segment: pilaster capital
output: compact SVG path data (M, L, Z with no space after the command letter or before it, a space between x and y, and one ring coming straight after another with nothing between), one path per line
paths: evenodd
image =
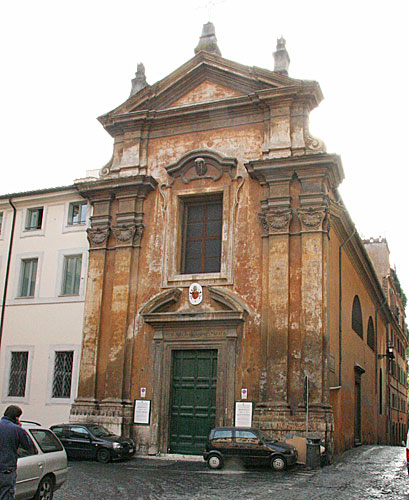
M293 210L290 208L273 208L258 214L261 223L263 228L266 235L272 234L283 233L288 233L290 224L293 214Z
M302 207L297 209L297 213L302 226L302 230L307 232L310 231L329 231L329 217L328 219L329 208L326 206L321 206L319 207Z
M140 246L140 244L144 228L143 224L119 224L112 227L112 231L118 246Z
M87 234L88 240L90 244L90 248L93 249L105 248L109 237L110 231L110 226L97 226L93 227L87 229Z

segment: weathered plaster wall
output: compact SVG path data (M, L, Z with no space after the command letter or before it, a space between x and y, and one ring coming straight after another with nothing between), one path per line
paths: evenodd
M333 317L330 319L331 345L331 353L334 357L335 372L331 376L333 386L338 388L331 390L331 403L334 409L335 438L335 450L339 451L354 446L355 399L354 401L356 367L366 370L361 376L361 435L363 443L374 443L378 442L377 428L378 414L377 395L376 352L367 345L367 329L369 317L375 322L376 313L373 296L370 292L369 286L358 272L357 266L352 263L347 246L343 248L342 252L342 372L341 387L339 387L339 325L336 321L337 317L339 294L339 281L338 277L339 269L339 239L331 232L332 241L331 250L333 257L333 264L330 269L331 276L330 281L334 286L330 286L330 303ZM355 294L359 297L361 303L363 327L363 340L352 328L352 307ZM378 332L383 332L381 320L378 316Z

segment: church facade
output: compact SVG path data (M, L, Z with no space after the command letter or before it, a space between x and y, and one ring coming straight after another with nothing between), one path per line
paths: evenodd
M278 43L274 71L240 65L220 56L212 24L206 24L194 57L170 75L150 87L146 82L143 65L139 66L128 101L99 119L114 141L114 154L97 179L77 182L77 190L94 208L88 235L90 246L78 396L71 409L71 422L96 421L136 438L141 453L201 453L210 427L236 424L237 402L251 402L251 422L271 434L283 438L308 433L319 436L333 453L362 442L388 442L387 376L390 357L385 356L392 329L407 348L406 328L396 321L369 258L337 190L344 176L340 157L326 152L323 142L309 135L308 115L323 100L319 84L288 77L289 58L282 38ZM137 415L134 407L143 408L144 416Z

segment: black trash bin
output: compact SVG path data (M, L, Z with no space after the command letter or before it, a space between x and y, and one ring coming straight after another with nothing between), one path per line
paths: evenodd
M321 438L317 437L307 437L306 456L306 462L307 466L312 468L316 468L320 467L320 454Z

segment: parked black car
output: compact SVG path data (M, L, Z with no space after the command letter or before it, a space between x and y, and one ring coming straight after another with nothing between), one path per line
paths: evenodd
M234 457L248 463L269 464L273 470L284 470L289 466L297 462L298 454L296 448L286 443L275 440L270 437L265 433L255 428L224 427L211 429L203 456L208 465L212 469L219 469L223 467L226 460Z
M55 433L62 443L66 451L69 458L79 458L96 459L100 462L107 463L113 459L125 458L129 458L135 454L135 444L132 439L115 435L101 425L91 424L63 424L51 426L51 430Z

